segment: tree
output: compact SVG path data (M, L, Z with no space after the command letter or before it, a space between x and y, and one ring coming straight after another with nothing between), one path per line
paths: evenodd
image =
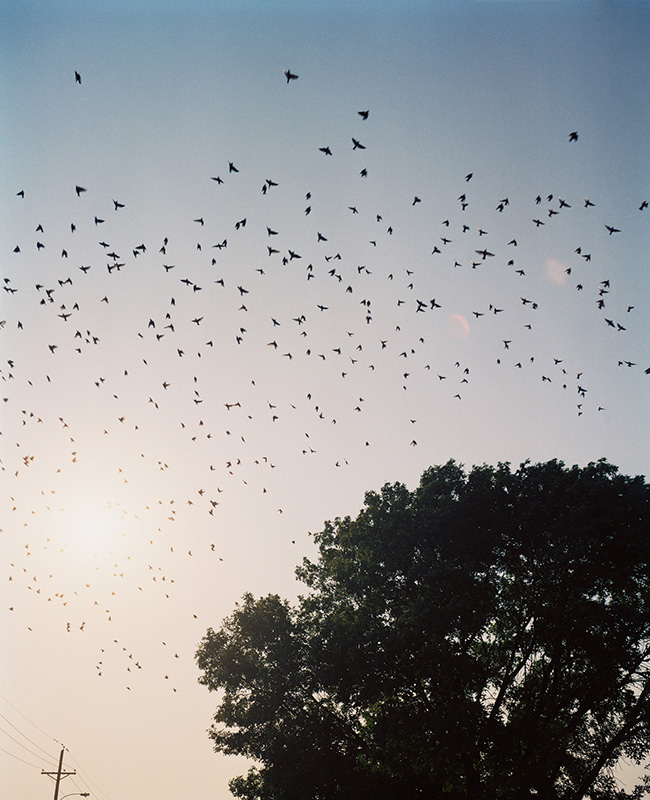
M474 467L469 473L453 461L427 470L413 492L398 483L367 494L358 518L337 518L316 535L318 560L305 560L295 573L308 589L294 607L274 594L256 600L250 593L217 632L209 628L196 653L201 683L222 695L209 733L217 751L247 755L260 765L229 784L234 796L251 800L314 800L421 797L455 800L515 800L534 796L552 800L621 800L642 797L650 782L642 781L631 794L617 788L614 769L624 757L640 765L650 753L650 488L641 477L627 477L603 460L579 469L559 462Z

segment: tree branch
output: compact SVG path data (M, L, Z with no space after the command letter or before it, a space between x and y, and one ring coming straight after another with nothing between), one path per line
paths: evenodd
M645 708L647 701L650 697L650 680L640 694L627 720L605 746L597 759L573 795L573 800L582 800L597 778L603 768L631 733L638 722Z

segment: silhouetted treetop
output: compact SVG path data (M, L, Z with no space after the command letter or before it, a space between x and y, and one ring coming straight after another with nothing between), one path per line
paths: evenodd
M252 799L441 797L449 800L542 797L554 800L610 800L641 796L641 784L632 795L617 789L614 769L623 757L640 764L650 751L650 490L643 477L627 477L602 459L583 468L559 463L483 466L468 471L453 461L425 471L413 492L399 482L368 493L358 517L337 518L314 537L320 549L316 561L305 559L295 573L308 589L294 608L274 594L256 600L250 594L216 632L209 628L196 653L201 683L222 693L210 732L216 751L246 755L260 764L230 783L234 796Z

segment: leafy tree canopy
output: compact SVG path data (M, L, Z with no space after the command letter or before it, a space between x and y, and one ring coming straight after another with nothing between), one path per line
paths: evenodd
M618 788L615 769L622 759L643 764L650 750L650 488L642 477L627 477L602 459L581 469L558 462L474 467L469 473L454 461L426 470L414 491L398 483L367 494L357 519L337 518L316 535L320 555L295 570L307 589L295 607L275 594L256 599L249 593L218 631L209 628L196 653L201 683L220 695L210 734L216 751L247 756L259 765L229 784L234 796L251 800L312 800L419 797L459 800L542 798L546 800L621 800L642 797L650 780L628 793Z

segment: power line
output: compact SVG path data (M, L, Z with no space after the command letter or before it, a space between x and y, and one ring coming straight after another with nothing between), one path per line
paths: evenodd
M74 763L78 772L86 785L93 789L94 792L102 795L109 800L110 800L109 796L99 787L97 783L90 778L80 766L76 759L68 748L68 756L70 760Z
M4 748L0 747L0 750L13 758L21 762L37 769L39 768L38 765L32 764L4 749Z
M0 713L0 717L6 721L9 725L34 746L46 754L51 761L56 761L55 757L53 756L41 747L24 733L6 717Z
M68 748L65 748L68 753L68 758L72 760L76 767L78 773L77 777L81 778L82 782L96 793L100 794L108 800L110 800L109 796L90 778L80 766ZM5 702L31 725L49 739L63 747L59 741L50 735L33 722L6 698L0 694L0 699ZM0 713L0 717L3 719L22 736L34 746L47 755L49 762L56 762L56 757L50 754L31 739L18 728L6 717ZM27 747L19 741L15 739L6 731L0 728L1 731L20 746L37 758L44 760L38 753L34 753ZM38 768L38 766L30 763L19 757L0 747L1 751L30 766ZM78 788L73 776L75 773L70 773L72 783Z
M34 723L8 700L4 696L0 694L0 698L10 706L28 722L41 733L54 742L59 745L61 744L60 742L41 729L39 726Z
M44 760L38 753L36 753L29 748L2 728L0 730L2 733L13 741L32 755L39 759Z
M71 776L70 781L72 785L77 791L78 794L81 794L89 788L85 781L82 778L82 787L75 779L75 776ZM79 777L78 774L76 777Z

